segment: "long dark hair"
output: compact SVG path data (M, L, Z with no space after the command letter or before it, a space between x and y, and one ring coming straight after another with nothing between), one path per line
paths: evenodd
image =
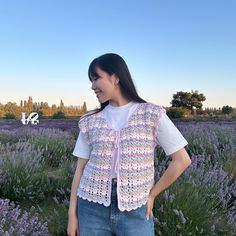
M88 70L88 76L91 82L93 79L98 77L98 75L95 69L99 68L104 71L110 75L115 74L119 79L119 83L120 89L122 94L127 100L139 103L146 103L146 101L139 96L137 92L130 73L127 65L123 58L117 54L113 53L109 53L102 55L94 59L91 63ZM103 103L100 103L100 108L96 109L95 109L93 114L102 111L109 103L109 101L107 101Z

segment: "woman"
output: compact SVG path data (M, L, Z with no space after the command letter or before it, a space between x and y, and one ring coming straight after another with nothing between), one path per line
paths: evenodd
M187 142L165 113L165 109L160 106L144 101L137 93L126 63L118 54L108 53L93 60L89 66L88 75L97 98L101 105L101 108L82 117L79 122L80 133L73 154L78 157L78 161L71 189L70 207L68 213L68 226L67 231L70 236L78 235L83 236L92 235L110 236L114 235L121 236L150 236L154 235L154 226L152 208L156 197L173 183L192 162L185 149ZM159 144L172 160L162 177L154 184L154 149Z

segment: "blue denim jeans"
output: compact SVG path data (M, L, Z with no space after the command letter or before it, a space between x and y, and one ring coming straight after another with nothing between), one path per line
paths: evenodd
M153 217L150 216L149 220L146 219L146 205L141 206L135 210L127 211L123 211L123 212L118 209L117 198L117 185L116 180L112 180L112 190L111 203L109 207L105 207L105 206L101 204L88 201L78 197L78 203L77 214L79 223L80 231L80 236L154 236L154 224Z

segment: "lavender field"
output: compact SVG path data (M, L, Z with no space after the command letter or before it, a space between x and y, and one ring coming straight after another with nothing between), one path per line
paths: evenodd
M18 121L0 121L0 235L66 235L67 215L71 184L76 164L76 159L72 153L79 131L77 125L79 120L64 120L58 121L44 120L35 126L30 125L24 126ZM175 122L189 143L187 148L192 160L192 164L176 182L156 199L154 212L155 218L155 227L156 235L174 236L179 235L236 235L236 122L219 122ZM163 150L157 147L155 160L156 172L155 180L158 180L169 164L170 159L164 155Z

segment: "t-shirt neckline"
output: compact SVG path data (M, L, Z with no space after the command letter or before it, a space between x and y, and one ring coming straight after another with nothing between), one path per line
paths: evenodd
M132 101L130 101L130 102L124 105L120 106L113 106L110 104L107 105L107 109L115 111L118 110L116 111L121 110L122 110L132 106L134 104L136 104Z
M135 109L134 111L130 116L128 120L122 128L117 130L113 128L111 124L106 118L104 114L104 113L103 109L101 113L103 120L104 118L105 123L108 127L110 129L114 131L120 131L126 128L129 124L131 120L135 114L139 109L143 103L138 103L138 105ZM127 103L125 106L128 105Z

